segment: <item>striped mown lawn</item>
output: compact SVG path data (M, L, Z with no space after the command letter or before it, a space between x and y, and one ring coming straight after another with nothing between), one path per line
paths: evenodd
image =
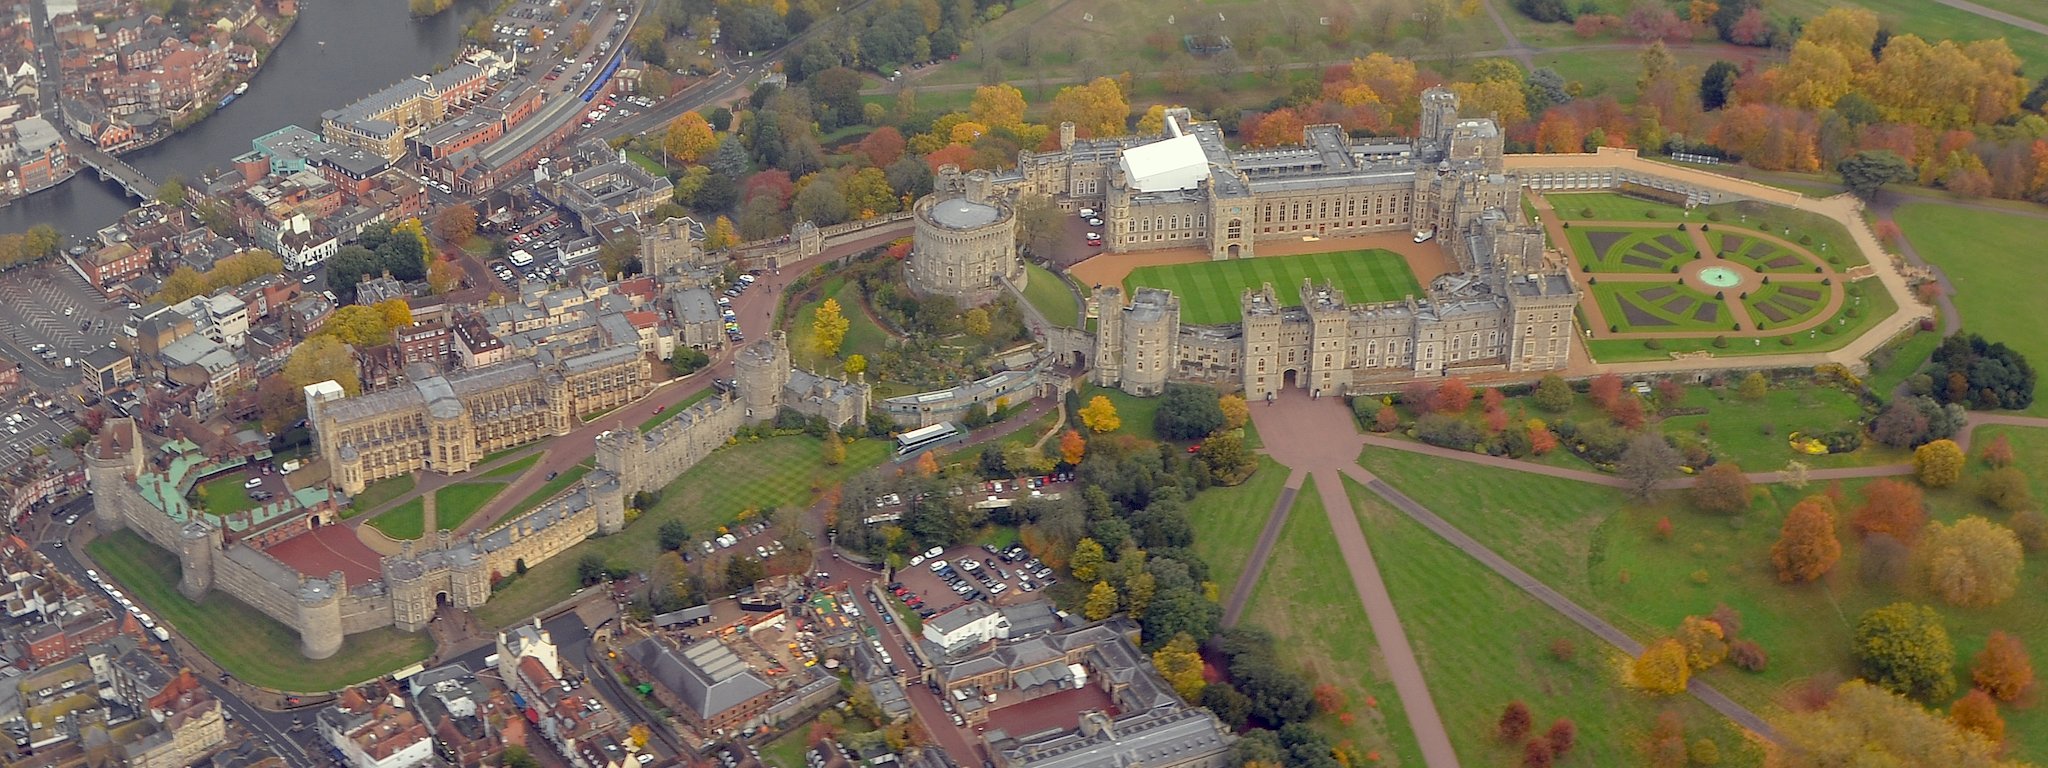
M1419 284L1401 256L1388 250L1372 249L1316 254L1139 267L1125 279L1126 292L1140 286L1168 289L1180 298L1182 323L1202 325L1237 323L1241 318L1240 297L1244 290L1272 283L1281 304L1288 306L1300 306L1299 286L1303 277L1330 283L1343 292L1348 303L1367 303L1423 296Z

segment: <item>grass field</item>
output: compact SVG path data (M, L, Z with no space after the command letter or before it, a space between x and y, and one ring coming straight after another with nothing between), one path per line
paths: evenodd
M2048 239L2048 220L1935 204L1912 203L1897 208L1894 218L1921 257L1941 268L1956 290L1954 301L1963 319L1964 329L2014 347L2033 361L2048 361L2048 316L2032 311L2014 311L2038 301L2034 287L2044 274L2042 264L2033 256ZM2048 402L2038 396L2027 414L2048 416Z
M743 510L776 508L783 517L799 515L817 495L858 472L881 463L892 453L888 440L862 440L847 445L847 460L837 467L826 467L821 460L822 441L808 437L791 436L742 443L720 449L662 489L660 501L630 524L624 534L588 539L504 584L477 614L488 626L501 627L520 620L570 595L577 588L575 564L586 553L596 553L624 567L641 567L653 561L659 544L651 533L665 520L680 519L699 537L732 520Z
M1391 681L1316 487L1311 483L1301 491L1250 603L1248 622L1270 631L1286 657L1316 684L1331 683L1343 693L1355 720L1347 727L1333 714L1318 715L1315 725L1338 743L1353 741L1357 753L1376 752L1394 758L1385 765L1421 766L1419 747ZM1315 616L1315 621L1302 621L1303 616Z
M215 589L196 605L176 590L180 570L176 558L126 530L100 536L87 549L102 569L161 620L242 682L286 691L323 692L370 680L427 657L434 643L426 633L406 633L387 628L349 636L338 655L314 662L300 654L297 633L253 608Z
M1853 4L1875 11L1890 29L1907 30L1929 41L1952 39L1960 43L1971 40L2005 38L2015 54L2022 59L2027 78L2031 82L2048 72L2048 36L2044 36L1960 9L1918 0L1855 0ZM1811 19L1838 3L1831 0L1786 0L1768 6L1772 16L1782 19L1797 18ZM2039 21L2043 8L2029 0L1974 0L1980 4ZM2032 12L2023 11L2019 8L2031 8Z
M456 530L485 504L504 490L506 483L492 482L470 482L450 485L435 491L436 513L436 526L438 530Z
M509 463L484 472L480 477L487 478L510 478L518 476L534 465L540 458L543 453L538 451L530 455Z
M1083 407L1097 395L1108 397L1114 406L1121 422L1118 432L1132 435L1149 440L1156 440L1155 421L1160 399L1134 396L1117 389L1101 387L1093 384L1086 384L1080 392Z
M1601 282L1590 287L1608 324L1621 333L1652 335L1669 332L1699 332L1728 331L1733 327L1732 314L1722 300L1684 285L1673 282Z
M1049 323L1059 327L1075 328L1080 321L1080 304L1068 284L1057 275L1046 269L1028 262L1025 267L1027 275L1027 281L1024 293L1026 300L1041 313Z
M1210 567L1211 578L1224 596L1231 593L1248 561L1252 549L1288 479L1289 469L1266 457L1260 457L1259 469L1243 484L1233 487L1213 487L1195 495L1187 505L1187 517L1194 530L1194 549ZM1298 513L1301 507L1297 499L1294 511Z
M802 305L793 315L790 323L789 344L792 358L798 366L830 374L840 371L843 359L852 354L863 354L872 357L888 345L891 335L873 322L864 312L858 285L839 278L833 278L825 283L819 300ZM813 338L813 318L816 310L823 302L823 297L832 297L838 301L842 314L848 321L848 329L837 357L828 359L818 353Z
M1689 386L1680 406L1708 410L1702 415L1671 416L1658 424L1665 433L1686 435L1704 442L1722 461L1732 461L1750 471L1774 471L1795 459L1817 468L1877 465L1910 461L1910 453L1866 441L1864 447L1852 453L1812 456L1792 451L1787 436L1794 431L1809 434L1855 428L1864 411L1857 397L1839 389L1807 386L1772 388L1761 402L1742 401L1733 389Z
M218 516L226 516L253 509L256 504L242 484L251 476L244 471L233 471L200 484L194 489L201 503L201 507L206 513Z
M1723 755L1722 766L1754 766L1762 760L1730 723L1690 697L1656 698L1629 691L1620 682L1616 664L1620 654L1398 512L1363 487L1347 479L1347 489L1365 530L1372 537L1374 554L1453 743L1465 765L1518 765L1520 749L1511 749L1490 736L1503 706L1516 699L1529 704L1539 730L1558 718L1571 718L1579 728L1577 746L1558 766L1647 765L1646 736L1659 713L1676 711L1686 724L1686 740L1713 739ZM1560 660L1551 650L1560 640L1574 648L1568 660Z
M1233 324L1241 320L1241 292L1271 282L1281 305L1300 306L1299 287L1303 278L1311 278L1318 284L1329 282L1344 293L1346 301L1353 304L1392 300L1422 295L1418 282L1401 257L1391 251L1369 250L1141 267L1132 271L1125 281L1126 290L1143 286L1172 290L1181 302L1181 322L1193 325Z
M1890 363L1880 368L1873 361L1873 371L1865 380L1872 391L1887 396L1928 362L1933 352L1944 337L1938 329L1931 331L1914 331L1902 340L1892 342L1887 348L1892 352Z
M548 499L561 492L579 480L593 468L588 460L560 473L555 479L547 482L539 489L531 493L506 515L507 519L523 514L537 507Z
M424 534L424 497L416 497L369 520L367 524L391 538L401 540L412 540L421 538Z
M708 387L689 396L641 422L638 429L643 434L649 432L690 407L711 397L716 393L714 389Z
M1868 584L1857 576L1863 550L1845 524L1841 528L1845 554L1833 574L1814 584L1789 587L1778 583L1766 553L1777 538L1784 510L1808 494L1824 493L1825 487L1768 486L1749 513L1734 519L1696 514L1675 495L1645 505L1627 502L1613 489L1380 451L1364 456L1366 466L1521 567L1641 640L1669 633L1685 615L1703 615L1723 603L1741 612L1741 637L1758 642L1770 656L1770 668L1756 675L1725 667L1708 671L1705 678L1740 702L1767 715L1778 711L1783 693L1803 678L1853 675L1849 649L1854 622L1863 612L1898 600L1933 601L1913 584ZM2024 568L2018 596L1996 607L1966 610L1936 605L1956 645L1959 680L1991 630L2015 632L2031 647L2048 646L2048 611L2041 610L2040 596L2048 586L2048 564L2035 560ZM2004 708L2012 757L2036 762L2048 755L2048 708ZM1970 513L2001 519L1965 490L1975 479L1968 476L1958 488L1927 492L1930 519L1951 520ZM2022 467L2048 459L2048 433L2016 429L2012 434ZM1861 481L1844 481L1843 490L1851 511L1860 501ZM1675 533L1666 541L1655 532L1658 520L1671 519Z
M415 486L415 478L410 475L402 475L367 484L362 492L352 497L349 511L342 516L346 518L375 509L413 490Z

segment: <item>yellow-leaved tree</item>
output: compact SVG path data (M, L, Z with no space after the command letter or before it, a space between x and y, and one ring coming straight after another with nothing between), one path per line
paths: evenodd
M813 345L819 354L828 357L837 356L851 323L844 316L836 299L826 298L814 312L813 321Z
M1100 434L1114 431L1120 428L1121 420L1114 405L1106 395L1096 395L1078 412L1084 425L1094 432Z

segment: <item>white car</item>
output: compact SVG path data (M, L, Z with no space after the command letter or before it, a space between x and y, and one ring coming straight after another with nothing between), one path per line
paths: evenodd
M937 561L932 561L929 567L935 574L946 568L947 564L946 560L935 560Z
M1090 208L1083 208L1078 211L1078 216L1084 219L1096 217L1097 212Z
M938 547L936 546L923 553L923 556L928 559L940 556L944 551L943 547Z
M911 558L909 562L909 567L916 567L923 564L925 561L924 555L920 554Z
M251 478L245 481L243 487L246 489L253 489L261 486L263 482L261 478Z

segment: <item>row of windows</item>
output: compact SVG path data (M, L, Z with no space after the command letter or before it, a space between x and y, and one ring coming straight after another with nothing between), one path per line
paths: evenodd
M1260 219L1267 223L1308 220L1327 220L1333 218L1355 218L1360 216L1408 213L1411 203L1411 193L1403 192L1397 196L1392 194L1370 195L1353 195L1334 201L1329 199L1268 202L1262 205Z
M1146 232L1157 230L1178 230L1190 227L1199 228L1206 227L1206 214L1173 214L1171 215L1156 215L1148 219L1141 217L1134 220L1133 231Z

